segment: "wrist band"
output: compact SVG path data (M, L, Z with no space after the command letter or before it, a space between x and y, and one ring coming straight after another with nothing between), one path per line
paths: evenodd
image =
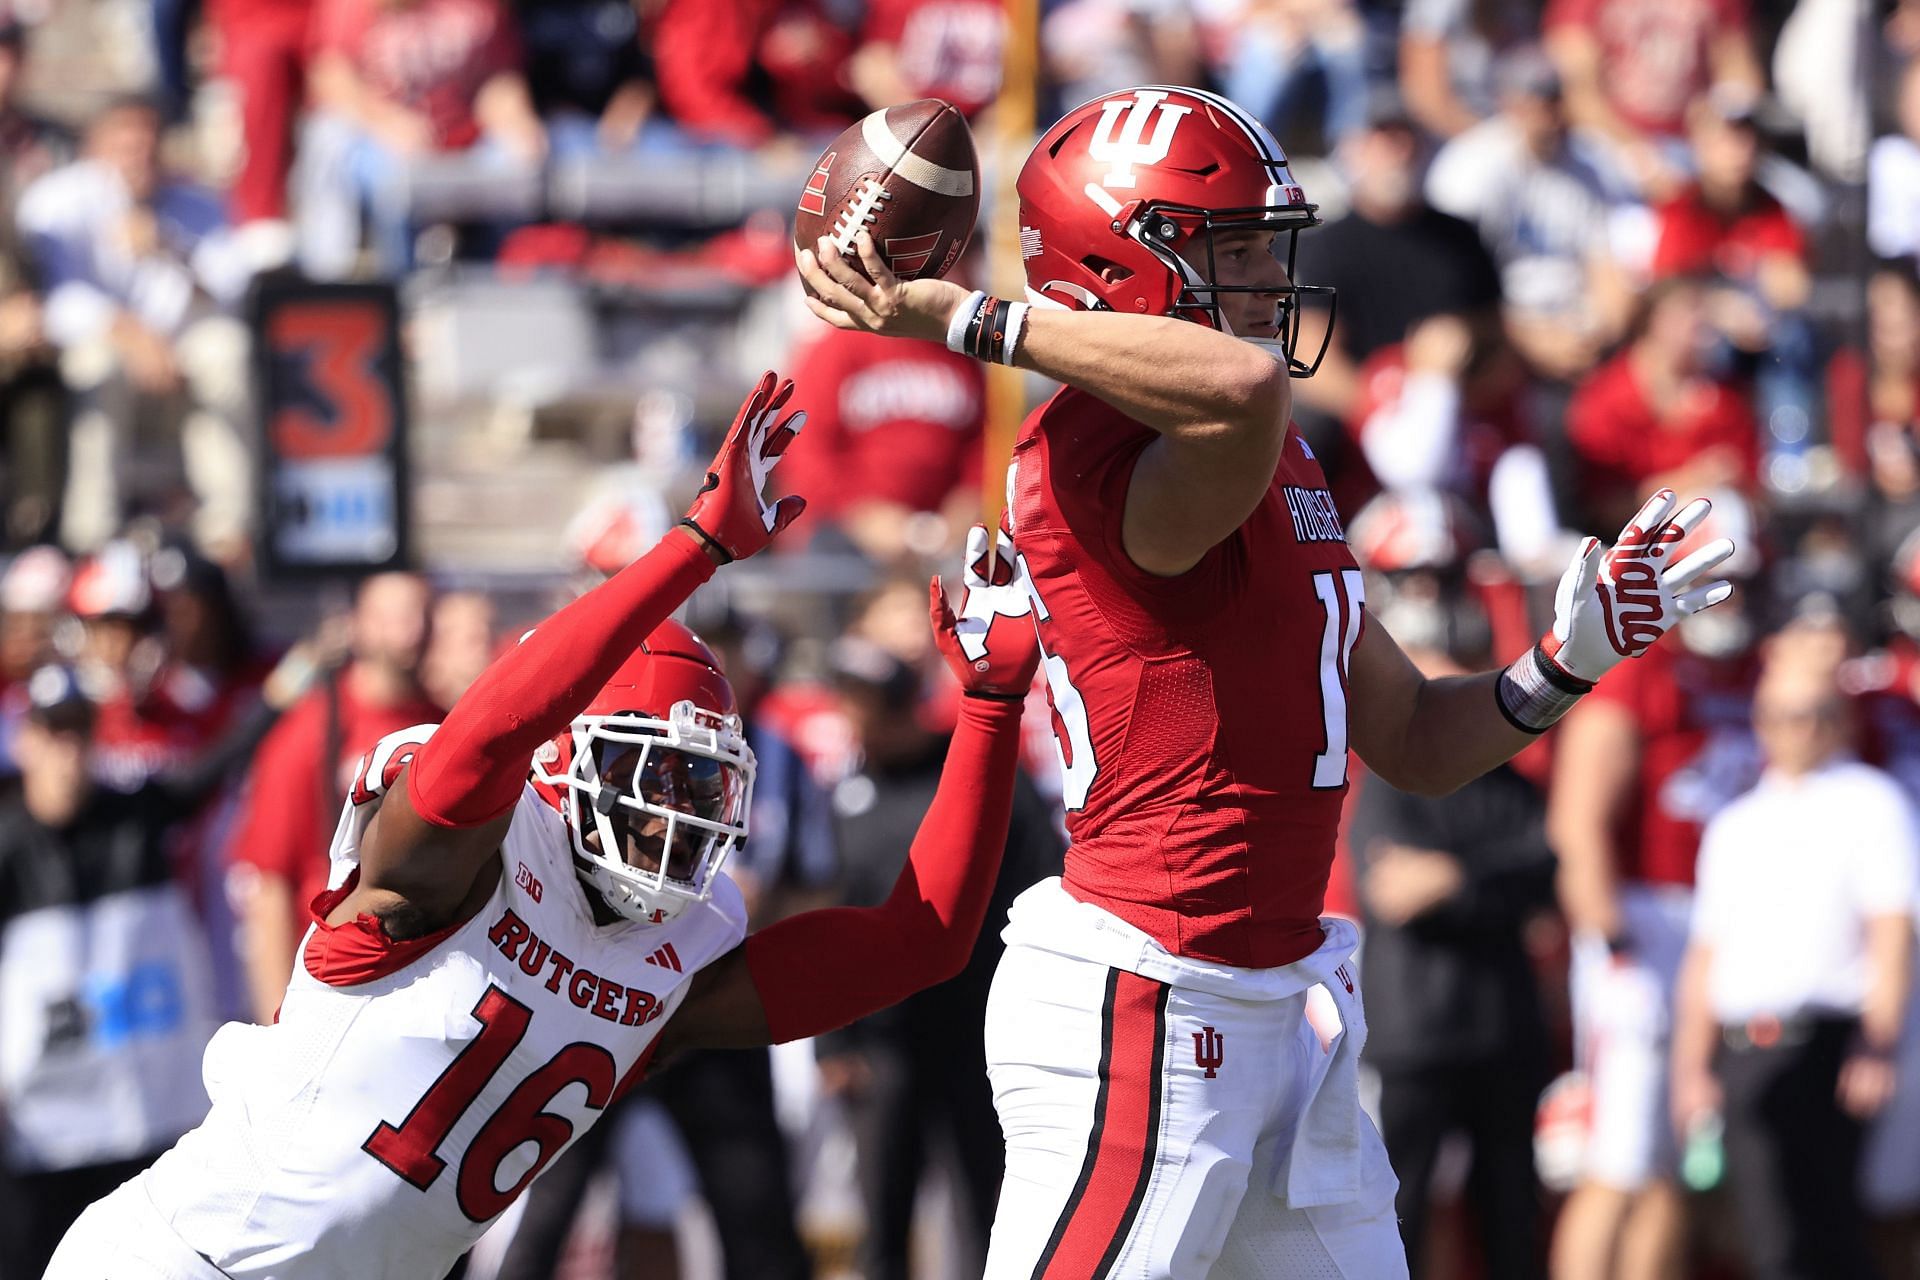
M987 296L976 310L963 336L963 354L976 358L981 358L980 354L983 332L987 327L997 303L995 298Z
M1009 312L999 358L1000 363L1010 366L1014 365L1018 344L1023 336L1031 308L1030 304L1017 302L1008 304Z
M979 323L971 332L970 354L975 358L988 363L993 362L1004 335L1007 312L1009 305L1006 301L990 297L982 309Z
M1537 643L1501 673L1495 687L1496 701L1503 715L1515 728L1530 734L1542 733L1559 720L1583 696L1593 688L1593 683L1572 677L1554 664Z
M949 350L959 354L968 354L964 342L967 329L988 298L984 291L974 289L962 303L949 321L946 338L946 344Z
M689 517L684 517L676 523L690 530L705 547L720 554L722 564L731 563L735 558L724 545L717 541Z
M1012 703L1024 703L1027 695L1023 693L1006 693L983 690L969 690L962 691L965 697Z

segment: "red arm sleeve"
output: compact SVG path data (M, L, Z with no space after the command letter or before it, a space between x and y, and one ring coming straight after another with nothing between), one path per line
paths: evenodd
M746 960L774 1043L782 1043L835 1029L957 974L964 966L981 927L1007 838L1020 739L1020 702L965 697L938 790L912 845L909 860L886 903L872 909L836 908L803 913L747 937Z
M653 549L612 578L553 615L490 666L457 703L438 730L418 752L408 770L408 794L418 815L439 826L478 827L503 815L518 801L535 748L564 729L641 642L714 572L715 565L691 538L672 532Z

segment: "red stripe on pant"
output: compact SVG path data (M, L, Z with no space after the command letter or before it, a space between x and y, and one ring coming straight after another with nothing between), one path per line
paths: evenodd
M1033 1273L1034 1280L1093 1280L1104 1275L1118 1256L1140 1210L1158 1147L1168 986L1122 970L1110 970L1103 1007L1099 1087L1086 1156L1077 1181Z

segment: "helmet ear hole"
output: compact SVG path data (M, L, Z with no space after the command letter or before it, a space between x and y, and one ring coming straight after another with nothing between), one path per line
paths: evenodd
M1087 269L1109 284L1119 284L1131 278L1135 273L1129 268L1110 259L1097 255L1089 255L1081 260Z

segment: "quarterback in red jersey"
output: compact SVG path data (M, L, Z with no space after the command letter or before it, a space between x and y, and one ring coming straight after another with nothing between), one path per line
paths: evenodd
M893 893L880 907L805 912L744 939L745 907L723 864L746 834L754 768L728 684L707 647L668 614L722 564L756 553L799 514L800 498L767 504L761 485L800 423L779 413L791 390L767 375L740 415L684 521L638 560L540 625L478 678L443 721L388 735L362 763L335 830L330 888L313 899L311 924L275 1025L228 1024L208 1046L203 1072L214 1105L206 1120L153 1166L86 1210L61 1243L47 1280L413 1280L444 1275L540 1172L660 1057L690 1048L765 1045L835 1028L959 972L985 915L1009 821L1022 706L1038 663L1025 586L1012 575L993 587L969 571L967 599L957 620L935 579L929 601L935 640L966 694L939 788ZM969 564L985 561L987 530L976 526Z
M1621 660L1641 653L1681 616L1720 601L1731 588L1705 579L1732 547L1718 543L1676 562L1669 549L1707 510L1661 490L1609 548L1589 538L1560 584L1553 632L1505 672L1427 680L1365 612L1362 582L1317 462L1290 420L1291 377L1310 377L1320 353L1299 350L1293 242L1318 220L1268 130L1228 100L1192 89L1160 86L1113 92L1069 112L1038 141L1018 181L1028 303L1000 301L941 280L897 280L864 232L797 255L812 311L834 325L929 339L1066 383L1022 428L1010 477L1009 528L1031 595L1062 757L1071 841L1064 878L1035 886L1016 903L987 1021L988 1066L1010 1150L986 1275L994 1278L1405 1275L1382 1144L1358 1108L1355 1067L1364 1029L1352 966L1353 926L1320 915L1351 748L1393 786L1425 794L1453 789L1521 750Z

